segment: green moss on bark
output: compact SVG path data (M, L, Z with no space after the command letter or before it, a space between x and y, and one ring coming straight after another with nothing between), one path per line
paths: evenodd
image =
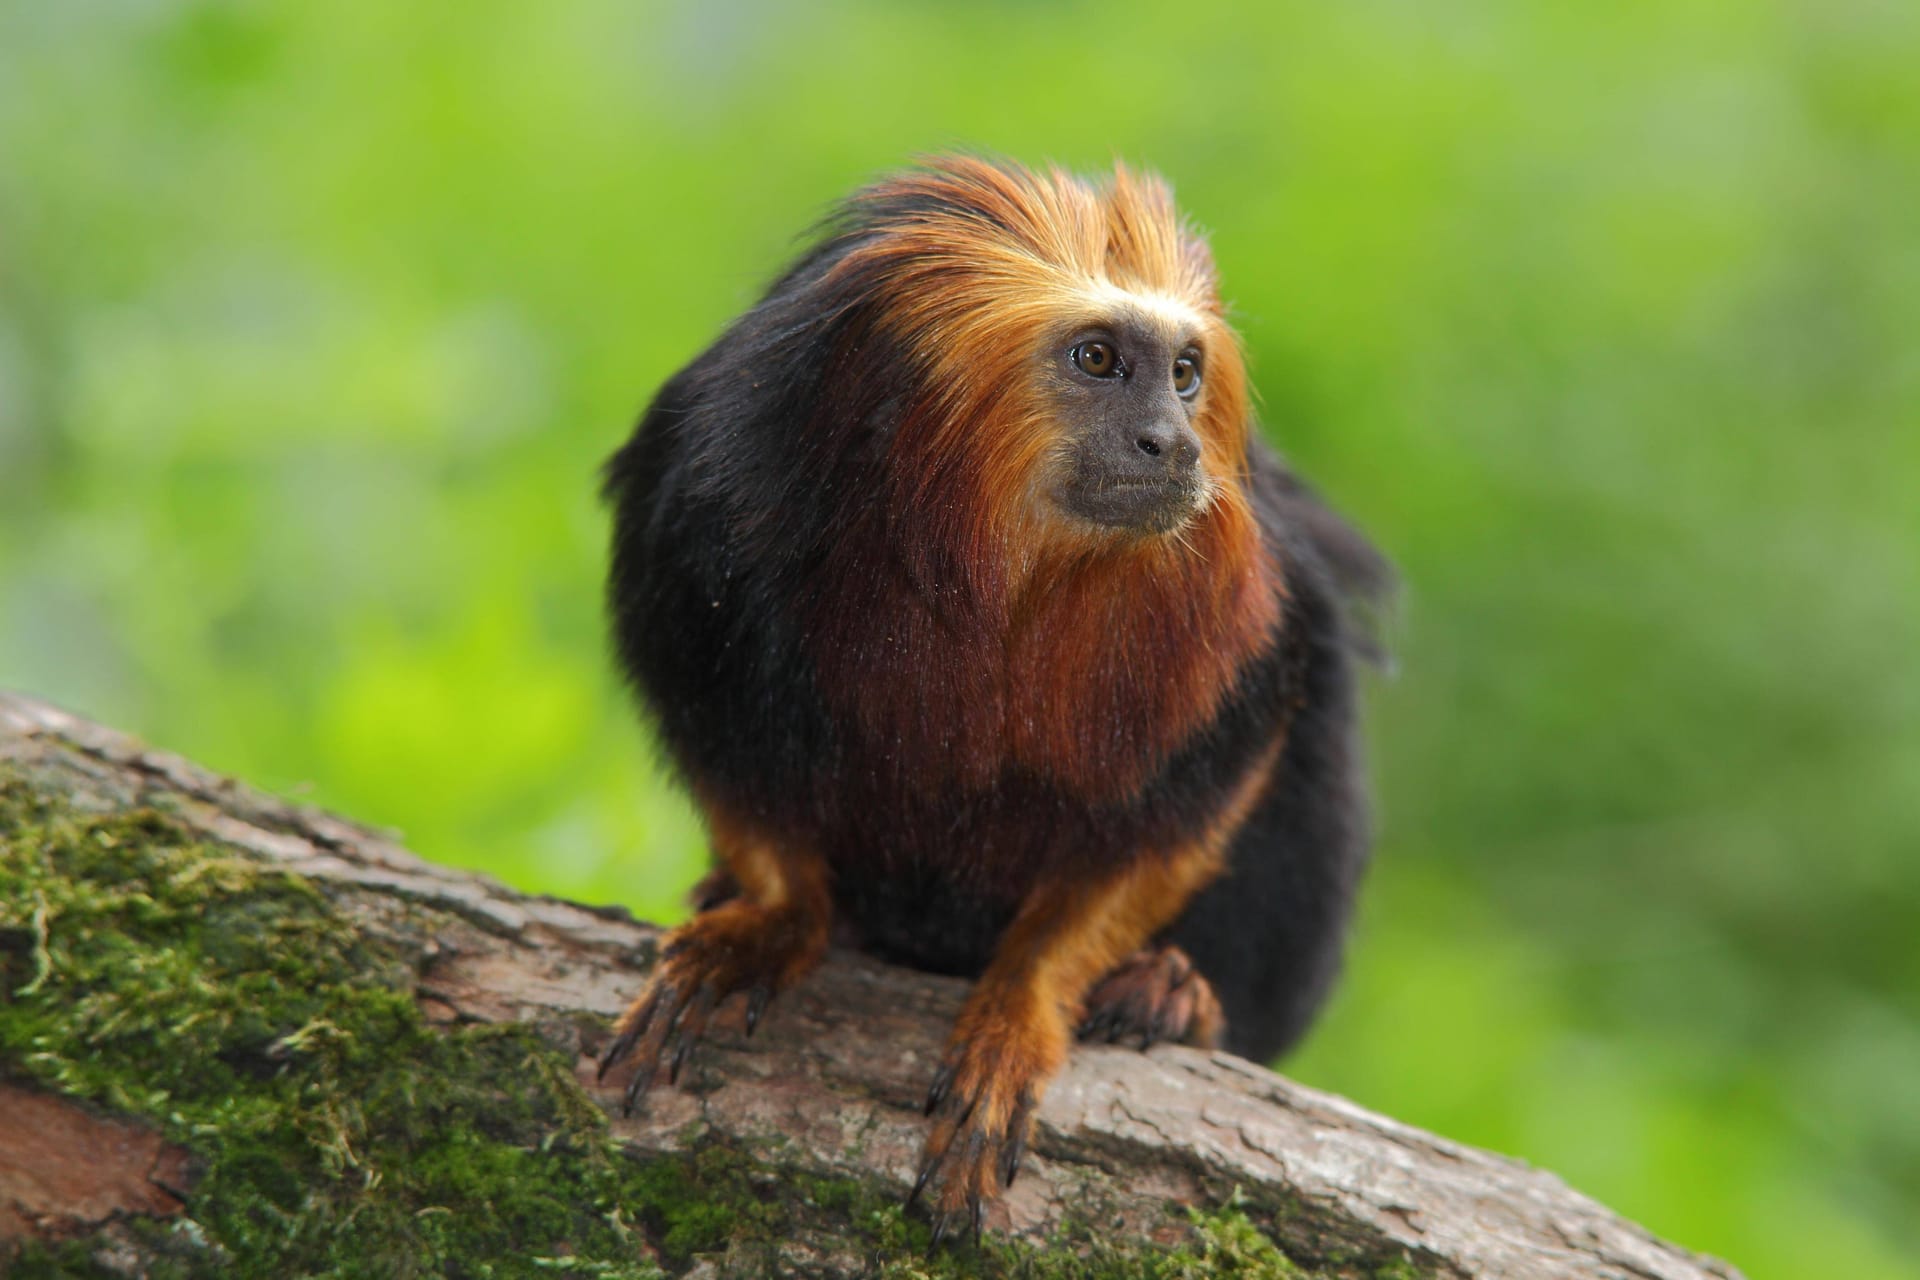
M590 1257L628 1264L606 1275L654 1276L622 1195L632 1173L558 1053L525 1027L432 1029L415 1006L412 965L397 949L361 935L314 885L197 838L158 812L96 817L60 811L15 782L0 783L0 929L11 941L1 973L0 1065L42 1086L150 1120L195 1156L201 1171L185 1221L150 1226L179 1238L174 1274L476 1276L534 1271L543 1260ZM19 1259L16 1274L57 1266L55 1254Z
M892 1188L810 1174L718 1145L644 1161L623 1152L572 1073L571 1054L523 1026L434 1028L417 1008L413 959L398 944L359 930L325 891L238 851L204 841L160 812L88 816L49 802L19 779L0 774L0 1073L148 1121L192 1154L199 1174L181 1218L125 1224L157 1278L232 1275L656 1277L712 1260L721 1274L871 1274L903 1280L996 1276L1064 1280L1303 1276L1235 1204L1193 1219L1190 1244L1173 1250L1108 1245L1091 1231L1070 1231L1050 1249L996 1239L926 1258L927 1228L902 1213ZM11 1260L14 1277L106 1275L99 1239L29 1247Z

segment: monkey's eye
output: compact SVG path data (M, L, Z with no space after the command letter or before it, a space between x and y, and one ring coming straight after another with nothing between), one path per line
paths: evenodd
M1091 340L1078 344L1068 353L1074 364L1082 372L1094 378L1110 378L1118 375L1120 371L1120 361L1118 353L1110 343L1097 340Z
M1183 397L1189 397L1196 393L1200 385L1201 379L1198 359L1195 355L1185 354L1176 359L1173 366L1173 383L1176 393Z

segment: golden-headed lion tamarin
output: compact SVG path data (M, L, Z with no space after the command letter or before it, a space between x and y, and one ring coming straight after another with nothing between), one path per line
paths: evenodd
M1372 548L1300 485L1255 433L1237 340L1223 318L1211 257L1158 180L1120 169L1106 185L965 157L938 159L858 191L762 300L663 387L605 474L615 514L609 598L618 652L705 818L718 868L708 907L668 936L650 983L620 1021L601 1068L636 1057L630 1105L664 1068L675 1076L719 1000L745 994L747 1025L822 957L832 927L884 958L977 978L928 1097L934 1121L921 1178L939 1233L972 1220L1016 1173L1035 1102L1074 1038L1185 1039L1269 1058L1301 1033L1332 979L1366 842L1354 740L1351 656L1361 644L1346 607L1379 591L1386 575Z

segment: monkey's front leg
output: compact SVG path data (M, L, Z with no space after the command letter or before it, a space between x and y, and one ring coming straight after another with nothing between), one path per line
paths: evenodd
M636 1064L624 1097L628 1112L638 1105L665 1064L670 1082L676 1081L715 1008L732 994L747 993L746 1028L750 1035L773 996L796 982L817 965L827 946L831 912L826 865L817 855L785 847L709 808L707 817L716 859L738 888L737 894L705 909L666 936L649 982L619 1020L599 1065L600 1077L628 1057Z
M1016 1177L1040 1095L1065 1061L1086 993L1097 979L1168 923L1196 889L1218 872L1219 860L1211 849L1196 847L1168 855L1147 855L1091 886L1082 877L1043 879L1010 926L958 1018L926 1103L934 1121L911 1201L928 1194L936 1244L963 1223L979 1234L986 1206Z

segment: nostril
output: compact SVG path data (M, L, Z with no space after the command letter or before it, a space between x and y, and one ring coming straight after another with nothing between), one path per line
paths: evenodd
M1158 442L1148 437L1141 437L1136 442L1136 446L1144 453L1152 457L1159 457L1162 452L1162 447Z

